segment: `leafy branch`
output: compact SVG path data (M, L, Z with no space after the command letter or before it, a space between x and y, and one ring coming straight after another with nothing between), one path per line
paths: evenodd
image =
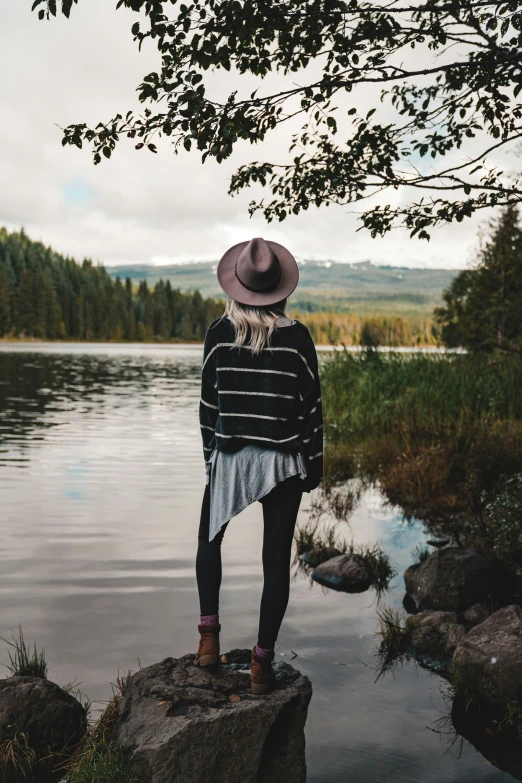
M522 0L427 0L416 5L393 0L380 8L360 0L285 0L196 0L178 5L177 0L121 0L116 4L140 14L131 31L140 48L149 39L158 47L161 69L146 75L136 91L145 110L118 115L91 128L82 122L63 128L63 145L91 146L95 165L111 157L120 139L132 139L137 149L158 152L157 140L165 136L176 151L198 149L204 162L209 156L221 162L230 156L239 140L258 144L281 125L300 115L304 119L301 131L293 136L290 152L294 157L285 163L255 162L239 168L230 182L230 194L257 184L269 189L272 199L251 202L250 214L260 209L268 220L283 220L310 207L360 202L391 189L433 190L431 198L415 200L401 209L367 205L360 222L376 237L399 225L408 228L412 236L429 239L428 227L465 218L479 210L522 201L522 186L494 165L491 154L513 149L522 132L522 104L517 100L522 87ZM217 70L236 71L238 88L222 101L209 94L206 75ZM382 84L380 102L365 116L345 106L364 91ZM291 82L278 91L260 95L264 77L275 71ZM303 85L295 84L295 75L313 64L321 69L320 77ZM57 0L35 0L40 18L57 16ZM257 77L260 86L250 94L239 94L243 73ZM61 11L68 17L74 0L62 0Z

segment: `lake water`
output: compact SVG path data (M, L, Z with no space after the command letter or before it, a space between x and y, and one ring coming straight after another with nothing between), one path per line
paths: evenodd
M198 346L40 344L0 344L0 636L9 638L21 623L26 639L46 648L50 678L62 685L77 679L97 710L109 696L117 673L196 650L198 607L194 563L204 471L198 421L199 379L202 351ZM377 680L376 599L374 591L353 596L313 587L302 573L296 573L276 653L289 660L312 680L313 692L306 729L308 783L373 783L396 781L422 783L504 783L515 779L493 766L464 740L454 736L448 724L444 681L411 662ZM221 603L222 650L251 646L255 640L261 585L261 505L255 504L230 523L223 545L224 575ZM426 537L420 524L405 524L399 510L386 506L376 491L367 492L343 532L356 543L382 541L399 572L383 602L400 603L404 593L402 572L411 561L411 550ZM306 522L311 496L305 493L299 521ZM8 661L7 646L0 642L0 663Z

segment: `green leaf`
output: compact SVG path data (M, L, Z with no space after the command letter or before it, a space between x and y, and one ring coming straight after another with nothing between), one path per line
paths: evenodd
M62 0L62 12L68 19L70 16L70 12L72 7L73 1L73 0ZM75 3L77 1L75 0L74 0Z

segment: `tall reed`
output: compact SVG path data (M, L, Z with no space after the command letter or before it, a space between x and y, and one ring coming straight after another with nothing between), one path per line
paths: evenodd
M501 526L488 524L488 509L506 477L522 473L522 364L516 356L464 355L385 355L369 350L360 355L340 352L322 362L322 389L325 414L326 454L326 475L323 484L327 489L337 481L355 476L365 480L377 481L390 502L401 507L406 516L420 518L451 537L500 554L507 540ZM522 541L522 521L510 533L509 541Z
M462 432L471 425L489 426L501 422L514 422L522 419L522 362L516 357L499 357L460 355L440 356L391 354L383 355L372 350L359 355L340 351L324 361L321 376L328 437L334 441L372 437L390 434L404 442L416 441L431 442L438 440L446 434Z

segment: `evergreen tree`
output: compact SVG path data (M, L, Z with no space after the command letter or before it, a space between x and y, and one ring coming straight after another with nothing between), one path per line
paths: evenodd
M21 271L20 279L18 289L17 304L18 318L17 331L26 335L34 335L35 331L35 311L33 275L30 269L24 267Z
M522 353L522 230L519 224L519 216L516 207L507 207L491 225L491 235L479 252L476 269L462 271L443 294L444 306L436 309L435 316L442 328L442 337L447 346L461 345L474 350L487 350L500 349Z
M9 332L11 325L11 304L12 292L10 282L5 265L0 259L0 338Z
M118 276L114 281L103 266L96 266L87 258L79 265L72 259L61 256L40 243L32 242L23 231L9 234L5 228L0 228L0 335L21 335L46 339L130 340L167 339L178 337L185 339L203 338L209 323L222 314L223 304L214 299L201 297L199 293L183 293L177 289L173 290L169 281L160 280L151 291L145 279L135 290L129 277L124 284Z

